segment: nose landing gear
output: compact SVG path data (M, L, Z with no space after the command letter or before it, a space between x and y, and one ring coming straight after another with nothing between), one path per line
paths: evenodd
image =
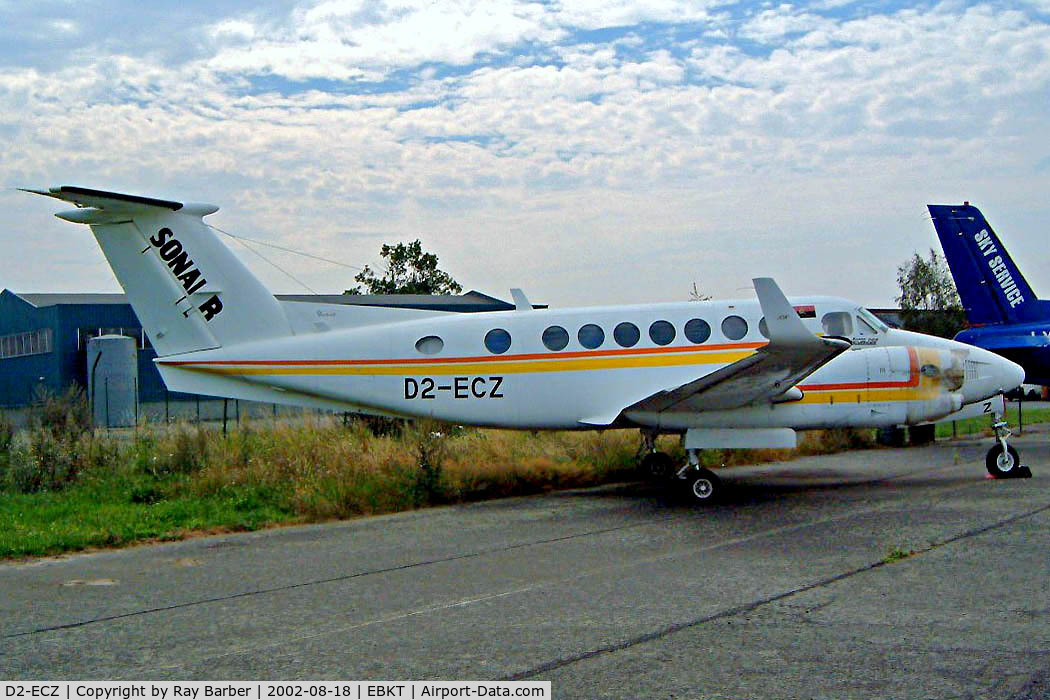
M996 443L988 452L986 456L986 467L989 474L996 479L1013 478L1030 478L1032 474L1029 468L1020 464L1018 453L1016 449L1007 444L1007 439L1012 433L1005 420L998 419L994 425Z

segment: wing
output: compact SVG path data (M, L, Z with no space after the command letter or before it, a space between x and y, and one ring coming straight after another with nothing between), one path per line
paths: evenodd
M671 390L658 392L626 408L624 412L659 412L671 410L694 412L731 409L763 401L774 401L790 390L799 382L851 346L850 340L834 337L818 337L806 328L772 278L754 278L754 284L769 332L770 342L751 355L705 376Z

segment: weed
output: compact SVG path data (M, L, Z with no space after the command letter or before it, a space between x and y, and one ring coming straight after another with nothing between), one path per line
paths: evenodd
M143 431L135 436L132 451L132 463L135 473L159 477L163 470L158 459L156 442L153 434L148 431Z
M207 437L199 427L193 431L185 425L180 425L175 432L166 464L167 469L173 474L193 474L199 472L207 464L208 452Z
M90 408L84 391L78 386L73 385L61 394L57 394L46 388L38 388L34 393L34 405L30 415L30 425L32 429L46 431L59 441L69 442L91 431L92 423Z
M58 551L151 538L176 539L195 529L254 529L272 522L306 522L404 510L437 503L462 502L562 488L588 486L633 477L638 440L636 431L531 432L471 429L423 421L407 425L399 434L377 435L369 425L355 420L344 426L340 416L311 420L302 424L271 424L233 431L225 440L220 432L181 425L156 431L140 430L134 439L84 434L55 410L44 427L11 435L6 469L0 462L0 556ZM709 467L788 459L801 454L822 454L871 444L865 431L813 431L801 434L798 450L703 450L700 459ZM686 456L674 436L663 436L659 446L681 465ZM892 562L911 554L897 548L886 559ZM5 434L0 423L0 447Z
M29 429L16 437L8 422L0 428L0 481L4 487L19 493L31 493L61 489L75 482L83 470L90 452L90 417L83 392L78 387L72 387L60 396L43 389L35 393L36 403L31 413Z
M407 420L400 418L394 418L382 416L358 415L349 417L344 423L366 430L374 436L383 437L400 437L409 424Z
M889 551L882 561L885 563L891 563L906 559L916 554L916 552L912 550L904 550L898 546L894 546Z
M408 438L414 445L414 450L417 460L417 470L413 485L416 492L416 499L418 504L430 504L441 502L443 497L442 482L442 464L445 454L445 441L448 439L442 425L431 421L421 421L413 425Z
M869 429L843 428L834 428L820 431L812 431L810 435L816 434L817 445L814 449L818 454L839 452L848 450L872 448L875 444L873 431Z
M14 437L14 426L4 413L0 413L0 489L6 480L11 448Z
M73 483L80 474L82 462L81 443L67 436L63 439L44 429L35 429L16 437L11 444L6 461L4 479L8 488L18 493L31 493L62 489Z
M5 414L0 413L0 460L9 452L14 435L14 427L12 423Z
M131 485L128 491L128 500L130 503L152 505L164 499L166 494L154 483L138 483Z

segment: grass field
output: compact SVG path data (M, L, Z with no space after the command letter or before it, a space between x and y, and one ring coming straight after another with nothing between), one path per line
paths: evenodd
M410 425L393 435L375 435L364 423L343 424L335 417L293 424L246 423L225 438L219 431L185 425L121 435L95 435L85 429L84 417L59 405L34 428L18 435L0 423L0 558L36 556L97 547L119 546L141 541L178 539L198 533L251 530L278 524L314 522L571 487L586 486L633 478L639 439L636 431L576 432L528 432L468 429L428 423ZM712 467L786 460L799 455L822 454L872 446L871 431L836 430L803 432L797 450L704 450L702 463ZM990 431L988 418L958 423L958 435ZM663 437L659 447L684 460L676 438ZM1050 410L1025 411L1026 422L1050 421ZM939 437L951 436L951 425L938 426Z
M0 557L30 556L155 539L178 539L196 532L252 530L266 525L312 522L598 483L624 478L633 468L638 434L623 431L531 434L525 432L457 430L450 434L447 426L417 425L396 436L375 436L362 426L345 428L337 419L302 425L245 427L224 438L219 431L185 427L124 437L81 435L63 440L40 434L16 437L0 458Z
M955 422L955 434L959 437L976 434L992 434L992 419L988 417L980 417ZM1050 408L1024 408L1023 410L1024 425L1050 422ZM1016 432L1019 425L1017 404L1008 405L1005 417L1012 430ZM949 438L953 436L953 427L951 422L937 424L936 433L937 438Z

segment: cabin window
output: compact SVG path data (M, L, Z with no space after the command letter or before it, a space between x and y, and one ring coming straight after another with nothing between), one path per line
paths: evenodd
M542 342L547 349L554 351L559 351L565 348L569 341L569 337L568 333L563 327L557 326L550 326L542 333Z
M705 321L701 319L691 319L685 324L684 333L687 339L694 344L701 344L705 342L709 339L711 332L710 325Z
M862 307L856 309L856 335L866 337L876 336L881 332L888 330L887 326L870 312Z
M578 334L578 341L584 347L590 349L594 349L600 346L604 342L605 336L604 331L598 325L592 324L586 324L579 329Z
M444 346L443 340L437 336L426 336L418 340L415 345L416 350L423 354L430 355L440 353Z
M621 347L632 347L637 344L640 338L640 332L637 326L629 322L622 322L614 328L614 339Z
M860 307L855 310L859 321L863 321L867 325L875 329L876 333L885 332L889 330L888 326L885 323L872 313L863 307Z
M663 320L659 320L652 323L649 329L649 335L652 341L658 345L667 345L674 340L676 333L674 326L668 322Z
M877 336L878 333L863 317L859 316L856 319L856 335L864 337Z
M736 315L727 316L722 322L721 327L723 334L727 339L734 340L742 339L748 333L748 325L745 319Z
M507 351L511 345L511 336L506 330L497 328L489 331L486 335L484 341L485 347L491 352L495 354L501 354Z
M847 337L852 336L852 317L850 313L846 312L829 312L822 317L822 324L825 335Z
M769 335L768 326L764 315L760 320L758 326L759 332L763 337L768 339Z

